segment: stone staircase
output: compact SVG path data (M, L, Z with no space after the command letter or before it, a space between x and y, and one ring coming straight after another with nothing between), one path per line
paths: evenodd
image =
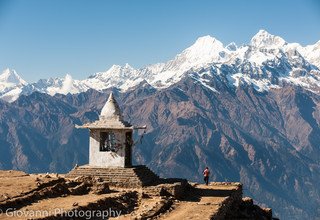
M115 167L110 167L106 168L100 167L94 167L86 165L80 166L75 168L68 173L65 177L68 178L75 178L81 176L89 176L98 177L109 183L110 186L122 187L126 188L137 187L149 186L158 183L160 179L156 174L151 171L148 167L143 165L135 166L129 168Z

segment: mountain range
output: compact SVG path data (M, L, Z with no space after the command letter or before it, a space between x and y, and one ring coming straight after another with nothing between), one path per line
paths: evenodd
M272 35L262 30L252 38L250 44L238 47L233 43L226 46L211 36L201 37L191 46L166 63L155 64L137 70L129 66L113 66L108 71L97 73L84 80L73 80L69 74L64 79L54 78L27 84L14 70L5 70L0 77L1 98L0 103L0 169L18 169L30 172L67 172L76 164L84 164L88 162L88 131L75 129L74 125L96 120L110 92L113 91L119 102L126 120L135 125L147 125L147 130L142 141L133 148L135 164L145 164L162 177L180 177L195 181L202 181L202 169L208 165L212 172L211 181L242 181L245 194L252 197L260 204L273 208L275 215L283 219L317 219L320 215L320 191L317 185L320 180L320 118L319 73L320 41L313 45L303 47L296 43L288 43L280 37Z
M57 93L64 94L74 94L87 91L89 89L94 89L98 91L102 91L109 88L115 87L119 89L123 92L130 90L143 81L147 82L156 89L161 89L166 88L180 81L183 76L190 70L196 71L203 68L211 67L216 72L215 77L219 77L223 80L227 80L230 86L239 86L239 84L248 84L252 85L259 91L266 91L272 88L280 87L284 84L290 83L301 86L311 91L318 93L320 84L320 40L316 44L303 47L297 43L288 43L280 37L272 35L264 30L260 30L251 40L249 44L238 47L235 43L231 43L226 46L216 39L210 36L199 37L194 44L177 55L171 60L165 63L159 63L147 66L139 69L135 69L128 64L123 66L113 65L108 71L96 73L83 80L79 80L73 79L71 75L67 74L64 78L56 78L42 79L34 83L28 83L21 78L14 70L6 69L0 76L0 98L9 102L15 101L22 94L27 95L36 91L53 95ZM207 76L205 74L195 76L199 83L207 86Z

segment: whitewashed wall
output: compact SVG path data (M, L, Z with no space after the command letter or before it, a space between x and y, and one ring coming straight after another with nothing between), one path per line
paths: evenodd
M114 131L115 137L117 141L119 141L121 147L120 148L117 152L100 152L100 131L92 130L91 129L90 136L90 144L89 161L89 165L91 166L106 167L125 167L125 131Z

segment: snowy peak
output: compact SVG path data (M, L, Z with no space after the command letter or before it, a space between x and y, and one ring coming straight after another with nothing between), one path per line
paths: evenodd
M135 69L128 64L123 65L125 66L115 65L114 64L111 68L104 72L99 72L93 75L87 79L82 81L83 85L88 88L92 88L101 91L108 88L112 87L116 87L122 90L126 90L136 85L141 82L143 77L140 75L141 71Z
M21 92L23 87L27 85L27 82L25 81L17 74L15 70L12 70L8 68L4 70L0 76L0 98L9 102L16 100L19 96Z
M198 38L194 44L190 47L183 51L182 54L186 54L187 55L189 59L195 60L196 59L200 57L198 56L211 57L217 57L217 55L219 52L224 50L224 47L222 43L213 37L212 37L208 35L203 37Z
M210 36L211 35L206 35L208 36L199 37L194 44L190 47L188 48L191 50L195 50L200 51L204 50L208 48L213 49L221 49L223 48L223 44L215 38Z
M222 43L213 37L208 35L203 37L198 38L194 44L183 51L174 58L174 59L167 62L163 70L164 72L169 71L175 71L179 74L192 68L197 68L208 64L214 62L219 62L226 59L226 56L228 52L224 47Z
M282 47L287 44L285 40L278 36L272 35L266 31L264 30L259 30L259 31L251 40L251 41L250 45L259 48L278 48Z
M0 76L0 82L3 83L8 83L18 85L24 85L28 83L22 79L16 72L15 70L7 68L7 69L4 70Z
M215 62L221 62L227 59L229 51L225 49L222 43L216 39L208 35L203 37L198 38L193 45L184 50L173 59L164 64L159 64L159 68L145 68L152 71L143 71L143 73L147 73L148 75L144 74L143 77L153 86L160 89L165 88L181 80L181 79L186 71L203 67L206 67L211 64Z
M136 70L127 63L123 66L117 65L112 65L111 68L104 72L99 72L89 77L90 78L98 78L101 80L107 80L107 78L118 77L130 77L130 75L136 71Z

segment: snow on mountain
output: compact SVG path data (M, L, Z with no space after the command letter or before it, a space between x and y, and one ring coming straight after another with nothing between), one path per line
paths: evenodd
M200 67L205 64L213 62L221 62L227 60L227 51L224 47L222 43L216 39L210 36L205 36L197 39L195 43L190 47L185 50L180 54L172 61L168 63L171 70L178 70L182 69L187 70L193 67Z
M307 58L300 54L299 49L305 49L298 44L292 44L288 43L280 37L272 35L261 29L251 40L250 44L238 48L233 54L233 59L228 62L228 65L233 68L232 74L225 73L226 77L230 84L237 86L244 84L253 85L255 89L262 92L274 88L278 88L287 83L291 83L305 88L314 92L320 92L320 70L309 63Z
M197 39L197 41L190 47L186 49L179 54L172 60L168 61L160 72L154 74L150 81L146 80L151 84L158 88L164 88L169 86L177 82L181 79L185 72L191 69L195 69L203 67L208 65L214 62L223 62L227 60L229 56L229 50L225 48L221 42L214 38L210 36L205 36Z
M18 98L24 86L27 85L27 82L22 79L16 72L15 70L12 70L8 68L4 70L0 76L0 98L9 102L11 102Z
M0 82L1 84L18 85L23 85L27 84L26 81L25 81L17 74L15 70L11 70L8 68L4 70L0 76Z
M143 80L140 76L139 78L139 72L128 64L124 65L126 66L113 65L110 69L105 72L100 72L95 74L91 76L87 79L81 82L89 88L98 88L99 91L106 89L110 87L116 87L122 90L126 90L133 86L138 84L139 83Z
M297 50L311 63L316 66L320 69L320 39L318 42L313 45L309 45L305 47L300 46L299 44L295 44L297 45Z
M259 30L259 31L251 40L250 45L259 48L278 48L282 47L287 44L285 40L278 36L272 35L266 31L264 30Z
M66 74L64 78L58 78L40 79L38 82L30 84L24 87L22 93L25 94L29 94L35 91L46 93L53 96L57 93L63 94L67 94L69 93L73 94L85 91L89 89L91 87L88 87L81 82L83 81L78 80L74 80L71 75L67 74Z
M52 95L59 93L65 94L70 93L77 93L85 91L91 88L100 91L112 87L116 87L123 91L133 88L144 81L157 89L161 89L166 88L178 82L184 77L190 77L199 83L206 87L210 84L210 91L216 91L208 80L213 81L218 78L227 82L230 86L235 87L245 84L253 85L258 91L264 91L274 88L278 88L287 83L291 83L305 88L314 92L320 92L320 41L315 44L304 47L299 44L286 42L283 38L271 34L264 30L260 30L251 40L249 44L238 47L235 43L231 43L226 46L212 36L206 36L198 38L195 43L167 62L149 65L143 68L136 69L127 64L123 66L113 65L109 70L91 75L89 78L82 80L75 80L68 74L63 78L58 78L42 79L35 83L28 84L13 70L5 70L0 77L0 98L10 101L14 101L20 94L29 94L35 91L43 92ZM202 69L207 69L207 72L212 72L212 77L208 79L208 74L200 74Z
M88 89L89 88L84 85L78 80L74 80L71 75L68 74L67 73L63 79L58 78L52 79L51 78L52 85L46 88L48 94L53 95L57 93L63 94L67 94L69 93L73 94L78 93L84 91Z
M113 86L125 91L137 85L144 80L156 88L160 89L165 88L181 80L185 72L193 68L196 69L208 65L213 62L224 62L228 57L229 49L224 48L223 44L214 38L209 36L205 36L199 38L192 46L184 50L173 59L165 63L161 63L150 65L144 68L138 69L134 69L128 63L124 66L114 65L108 70L105 72L99 72L82 81L88 88L98 88L99 91Z

